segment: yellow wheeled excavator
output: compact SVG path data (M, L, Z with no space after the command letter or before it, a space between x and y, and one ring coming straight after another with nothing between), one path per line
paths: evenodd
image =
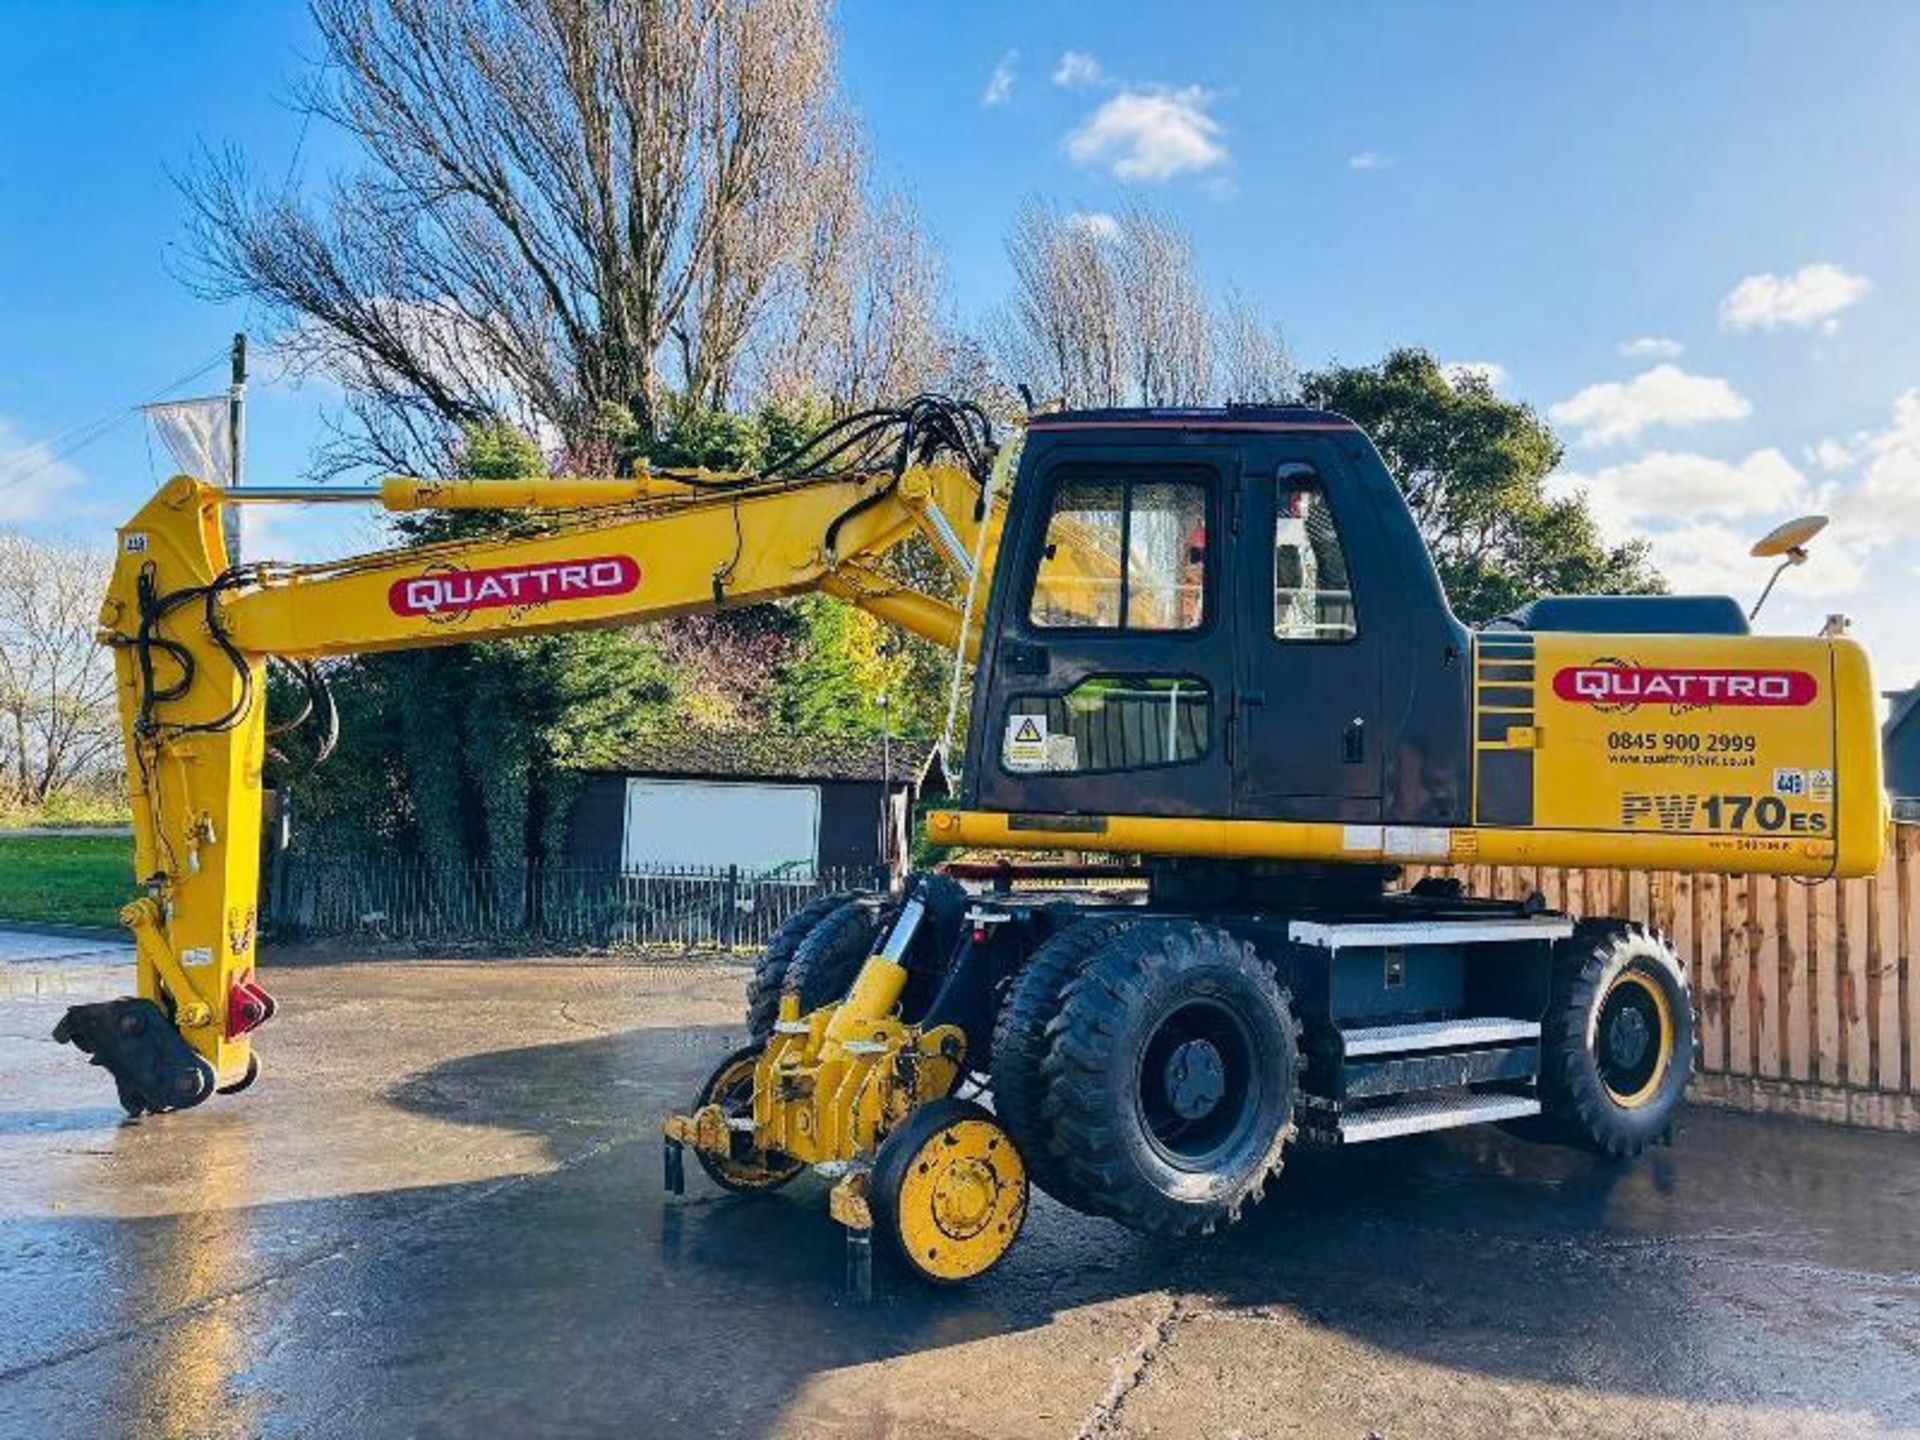
M1336 414L1282 406L1039 414L1003 449L976 407L926 397L841 422L761 473L647 472L616 480L388 481L367 491L223 490L176 476L123 528L100 635L116 654L136 833L138 996L71 1009L58 1030L110 1071L130 1112L182 1109L254 1081L254 1034L273 1014L255 963L267 659L310 668L327 657L650 619L818 589L948 648L973 665L972 707L958 803L928 821L945 846L1108 855L1146 886L1075 894L1020 884L1034 867L1003 865L974 893L948 874L917 875L896 894L825 895L793 917L759 958L749 997L748 1040L664 1126L668 1190L683 1189L687 1148L714 1183L749 1194L822 1172L863 1287L874 1239L911 1273L938 1283L972 1279L1008 1253L1036 1183L1067 1204L1153 1233L1207 1233L1259 1198L1291 1144L1342 1145L1492 1121L1625 1158L1668 1136L1692 1067L1696 1020L1685 958L1646 927L1469 895L1455 882L1399 883L1401 865L1560 865L1850 877L1878 866L1886 828L1872 678L1851 640L1754 636L1730 599L1563 596L1471 631L1455 619L1399 489L1361 430ZM225 506L318 499L511 514L498 534L317 564L229 563L221 533ZM951 566L958 602L901 585L880 562L917 535Z

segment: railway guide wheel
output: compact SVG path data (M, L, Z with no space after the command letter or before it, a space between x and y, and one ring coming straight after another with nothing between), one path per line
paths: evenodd
M797 1177L805 1167L802 1162L754 1147L751 1130L735 1128L730 1136L730 1153L723 1158L696 1148L695 1154L703 1170L721 1187L736 1194L761 1194L777 1189ZM755 1071L763 1047L754 1043L733 1052L720 1063L701 1087L694 1110L717 1103L731 1121L752 1119Z
M880 1245L922 1279L940 1285L958 1284L986 1273L1009 1252L1026 1218L1029 1197L1027 1171L1014 1143L990 1112L971 1102L943 1098L914 1111L881 1143L865 1192Z

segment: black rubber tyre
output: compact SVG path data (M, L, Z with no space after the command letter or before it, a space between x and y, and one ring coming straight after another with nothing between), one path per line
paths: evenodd
M1205 1234L1237 1219L1246 1201L1259 1199L1291 1136L1300 1061L1299 1028L1288 994L1250 945L1217 928L1188 922L1154 921L1130 925L1092 956L1066 988L1042 1068L1047 1092L1043 1105L1059 1175L1072 1204L1083 1198L1135 1230L1171 1235Z
M948 1287L978 1278L1000 1262L1018 1237L1028 1210L1028 1179L1020 1152L995 1116L974 1102L949 1098L935 1100L914 1111L881 1142L866 1186L875 1239L884 1253L927 1283Z
M825 915L801 941L785 974L782 990L798 993L802 1015L843 998L859 970L880 941L893 913L892 905L860 900L846 900Z
M695 1148L695 1157L709 1178L726 1190L740 1195L765 1194L790 1182L806 1168L802 1162L753 1148L745 1135L735 1135L731 1160L723 1160ZM695 1109L718 1102L730 1117L751 1116L753 1068L764 1048L761 1044L751 1044L729 1054L709 1075L698 1094Z
M771 1035L777 1016L782 985L796 952L809 933L828 915L854 897L844 893L817 896L791 916L779 927L758 959L748 989L747 1025L750 1037L762 1045Z
M935 998L956 952L970 897L962 885L953 878L926 871L912 878L908 892L922 899L926 907L925 917L905 960L909 978L901 1002L901 1012L906 1021L916 1022ZM897 908L888 908L879 940L897 916Z
M1032 1181L1055 1198L1083 1211L1097 1212L1097 1198L1071 1191L1062 1168L1053 1161L1052 1128L1042 1110L1047 1086L1042 1070L1048 1047L1048 1030L1063 1005L1066 987L1091 958L1115 938L1128 922L1103 918L1074 922L1045 941L1016 973L1001 1004L992 1039L991 1083L994 1111L1021 1153Z
M1635 922L1585 921L1555 950L1552 1001L1543 1027L1540 1088L1547 1133L1617 1159L1631 1158L1669 1134L1692 1071L1698 1022L1685 969L1665 937Z
M884 942L900 912L899 900L849 900L827 912L802 939L786 971L782 986L799 991L802 1014L844 998L865 961ZM909 977L900 1003L903 1016L915 1020L935 995L955 949L968 898L964 888L948 877L925 873L911 880L909 893L924 899L927 912L904 961Z

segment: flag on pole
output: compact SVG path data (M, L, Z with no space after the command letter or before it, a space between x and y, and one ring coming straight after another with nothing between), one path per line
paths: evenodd
M231 423L231 396L221 395L150 404L141 407L181 472L211 484L224 488L233 484L233 439Z

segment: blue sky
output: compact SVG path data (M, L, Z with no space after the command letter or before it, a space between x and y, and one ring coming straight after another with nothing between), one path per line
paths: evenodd
M1562 486L1584 486L1617 534L1647 534L1678 583L1752 594L1765 576L1741 547L1779 518L1826 506L1838 522L1768 614L1773 628L1811 630L1829 609L1854 615L1888 682L1920 679L1920 642L1903 612L1920 544L1920 5L1696 3L1682 7L1497 4L1214 5L970 4L945 8L859 0L840 9L846 90L865 119L879 172L913 195L946 254L956 316L975 317L1004 293L1001 235L1022 196L1038 193L1094 214L1140 195L1172 209L1192 230L1209 273L1236 282L1281 321L1302 364L1372 361L1394 344L1421 343L1448 360L1496 365L1501 390L1551 413L1570 446ZM134 507L160 470L135 422L49 466L45 445L145 397L221 350L245 313L195 299L178 280L183 207L168 177L202 143L237 143L264 167L315 176L350 159L335 136L303 125L284 98L315 44L300 5L0 3L0 163L10 203L0 224L0 519L85 539ZM254 478L298 477L317 433L324 389L259 386L251 428Z

